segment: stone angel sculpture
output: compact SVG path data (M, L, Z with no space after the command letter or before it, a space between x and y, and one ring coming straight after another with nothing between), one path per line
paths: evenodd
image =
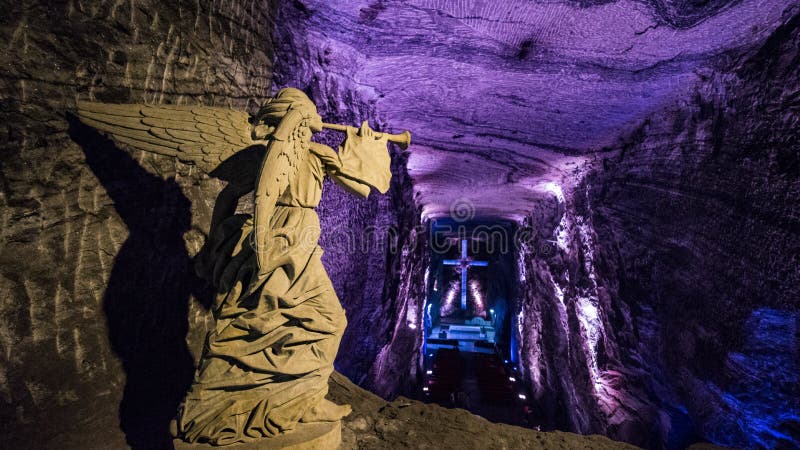
M346 324L346 317L321 261L322 250L317 244L321 226L314 208L319 204L325 175L350 192L366 197L372 187L385 194L391 177L387 141L408 147L410 134L394 135L373 132L364 122L360 129L323 123L314 104L301 90L283 88L251 118L247 113L220 108L192 106L117 105L80 102L78 106L80 120L126 145L192 162L201 169L228 181L215 204L208 241L198 256L198 272L212 281L217 293L213 306L216 326L208 334L194 381L171 426L173 435L188 442L204 442L222 445L276 436L294 429L301 422L337 421L351 412L349 405L337 405L325 399L333 364ZM222 172L222 163L244 149L258 145L266 147L256 177ZM348 133L338 152L310 138L325 127ZM255 190L254 215L235 214L239 198Z

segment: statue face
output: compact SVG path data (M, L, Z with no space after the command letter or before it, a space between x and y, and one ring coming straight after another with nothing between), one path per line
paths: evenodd
M309 126L310 130L314 133L322 131L322 123L323 123L322 119L318 114L314 114L309 122Z

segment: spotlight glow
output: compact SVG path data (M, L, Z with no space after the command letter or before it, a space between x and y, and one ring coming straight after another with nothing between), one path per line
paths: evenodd
M566 214L563 214L557 227L555 232L557 245L562 250L567 251L569 222L567 220ZM556 199L559 204L563 205L565 202L565 198L562 187L558 184L554 182L548 182L543 185L543 190L552 194Z
M548 192L554 195L559 203L565 203L565 198L563 190L559 184L554 182L548 182L543 185L543 189Z
M412 330L417 328L418 320L418 315L416 307L413 302L409 302L407 306L406 314L406 318L407 326Z
M475 280L471 280L469 284L470 290L471 295L473 300L473 315L482 317L486 319L486 313L484 300L482 294L479 283Z
M457 281L452 281L444 297L440 310L440 316L445 317L451 315L456 309L456 305L455 301L459 286Z

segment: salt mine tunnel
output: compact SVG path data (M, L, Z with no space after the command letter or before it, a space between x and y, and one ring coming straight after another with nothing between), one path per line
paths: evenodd
M320 206L322 261L347 317L329 394L354 410L342 423L342 448L622 448L623 442L647 449L713 448L800 449L800 4L795 0L334 0L130 0L3 1L0 97L2 124L0 264L0 408L3 448L174 448L167 429L191 383L213 319L213 289L194 272L194 259L208 238L214 201L225 183L174 157L143 151L102 135L76 118L77 101L218 106L253 113L282 87L296 87L309 96L325 122L412 133L408 149L390 145L392 180L388 192L359 199L327 182ZM325 130L314 139L336 147L343 135Z

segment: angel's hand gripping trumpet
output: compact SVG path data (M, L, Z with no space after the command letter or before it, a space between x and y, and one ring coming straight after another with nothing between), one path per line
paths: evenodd
M410 132L407 130L399 134L375 133L375 138L380 139L386 136L387 141L397 144L401 149L405 150L409 147L411 140ZM345 125L325 123L323 123L321 127L333 130L344 132L346 133L348 129L357 130L357 128Z

